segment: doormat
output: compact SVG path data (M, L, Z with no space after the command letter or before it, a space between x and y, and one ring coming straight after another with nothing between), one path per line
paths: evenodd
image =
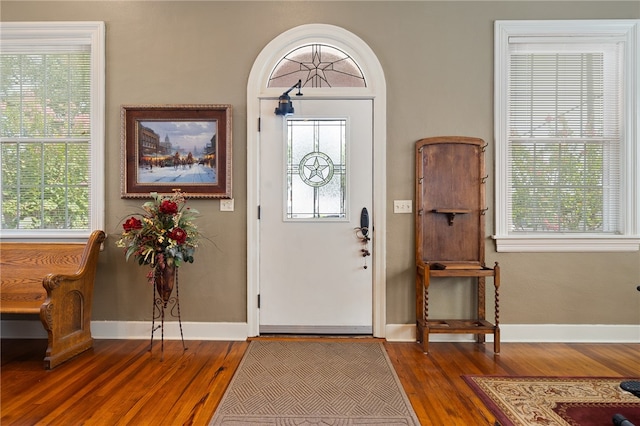
M304 424L325 425L416 425L420 424L381 342L295 341L271 340L251 342L209 425L295 425Z
M506 376L477 376L470 375L462 377L496 417L498 425L505 426L524 425L593 426L612 425L613 416L619 413L635 425L640 426L640 398L620 388L620 382L627 380L638 380L628 378L596 377L528 377Z

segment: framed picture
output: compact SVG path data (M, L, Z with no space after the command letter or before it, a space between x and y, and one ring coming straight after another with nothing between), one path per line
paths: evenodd
M122 134L122 198L147 198L151 192L169 194L179 190L191 198L232 198L232 105L143 105L141 106L121 106Z

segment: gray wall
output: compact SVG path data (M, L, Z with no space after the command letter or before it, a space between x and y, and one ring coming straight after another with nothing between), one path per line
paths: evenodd
M463 135L483 138L490 143L486 159L490 176L486 201L493 212L493 22L498 19L557 19L640 18L640 2L590 1L518 1L482 2L394 1L358 2L132 1L40 2L3 0L1 6L2 21L105 21L107 29L106 188L106 231L111 234L100 260L94 308L94 320L150 320L150 289L146 283L146 269L126 260L114 243L122 220L141 205L142 200L120 199L120 106L124 104L169 104L218 103L233 104L233 183L236 212L219 212L219 200L194 200L189 203L203 214L197 223L208 238L196 253L196 263L180 269L182 320L209 322L246 322L246 85L252 64L263 47L282 32L304 23L325 23L340 26L360 36L377 54L387 78L388 101L387 324L414 323L414 247L413 216L392 214L392 199L414 199L414 143L420 138L439 135ZM578 253L554 254L496 253L494 243L487 237L487 264L499 261L502 267L501 320L503 324L640 324L640 295L634 288L640 284L640 253ZM457 284L433 287L431 314L450 316L469 309L468 287ZM494 233L493 216L488 214L487 235Z

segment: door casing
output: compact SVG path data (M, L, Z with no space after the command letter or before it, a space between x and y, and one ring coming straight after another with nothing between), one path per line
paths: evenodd
M373 215L376 219L374 231L376 235L371 251L371 262L373 270L373 336L383 338L386 334L386 280L386 85L383 70L375 54L363 40L343 28L325 24L307 24L289 30L272 40L258 55L250 73L247 88L247 336L259 335L258 297L259 281L259 163L259 151L260 135L259 130L260 100L273 99L275 109L282 88L267 88L267 83L271 69L278 60L296 47L310 43L323 43L335 46L348 53L359 64L367 81L367 88L314 88L307 91L312 96L325 99L371 99L373 103L373 193Z

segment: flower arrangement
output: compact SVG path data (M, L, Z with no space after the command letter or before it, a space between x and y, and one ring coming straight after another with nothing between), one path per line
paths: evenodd
M125 248L125 257L127 261L133 255L140 265L150 265L151 269L148 275L150 282L154 281L156 275L167 267L180 266L182 262L194 263L194 255L200 235L193 221L199 212L186 206L186 201L183 194L177 191L169 196L162 196L155 192L151 193L152 200L143 204L144 214L132 215L123 224L123 232L120 238L116 243L117 247Z

